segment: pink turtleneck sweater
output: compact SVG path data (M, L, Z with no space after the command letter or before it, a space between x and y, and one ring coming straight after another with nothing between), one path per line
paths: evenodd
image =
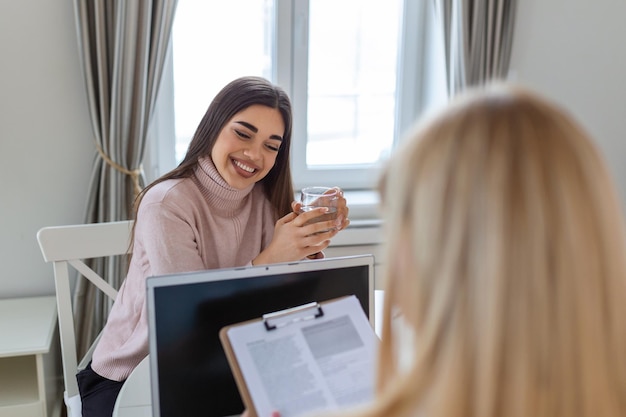
M148 191L140 204L136 222L132 258L128 274L121 287L93 356L92 369L100 375L112 380L121 381L126 379L131 372L148 353L148 328L146 310L146 278L150 276L211 269L250 265L252 260L269 244L273 236L275 220L271 205L264 195L261 186L256 184L244 190L238 190L229 186L218 173L210 158L202 158L196 168L195 174L189 178L164 181Z

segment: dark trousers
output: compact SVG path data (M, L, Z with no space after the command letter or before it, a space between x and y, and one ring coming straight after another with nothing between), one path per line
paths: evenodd
M77 381L82 404L82 413L83 417L111 417L115 404L118 395L124 382L110 380L99 375L91 369L91 361L86 368L77 374Z

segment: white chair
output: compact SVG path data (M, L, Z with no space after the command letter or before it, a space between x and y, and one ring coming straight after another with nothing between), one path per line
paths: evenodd
M89 259L124 254L128 252L133 221L116 222L46 227L38 231L37 238L45 262L53 262L63 372L65 390L64 396L68 417L78 417L82 415L81 404L76 377L77 371L87 366L96 343L92 345L83 359L78 363L69 269L70 265L114 301L117 291L82 261Z

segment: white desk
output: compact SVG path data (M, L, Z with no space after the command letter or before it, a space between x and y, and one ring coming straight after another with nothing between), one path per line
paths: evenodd
M129 377L120 392L113 412L113 417L152 417L151 396L151 387L149 357L148 355L137 367ZM375 329L380 338L381 332L380 325L382 321L383 290L375 290Z
M57 353L54 349L55 333L57 321L56 301L54 296L5 299L0 300L0 417L20 417L51 416L59 413L61 409L60 380L60 367Z
M112 416L115 417L152 417L150 375L149 356L147 356L135 369L124 384L118 396Z

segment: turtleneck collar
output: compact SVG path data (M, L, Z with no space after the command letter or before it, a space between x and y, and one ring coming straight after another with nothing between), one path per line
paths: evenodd
M240 206L245 197L251 192L255 184L252 184L248 187L242 190L235 189L228 184L219 173L217 169L209 156L199 158L198 163L195 169L195 177L199 186L200 190L203 195L211 205L229 210L233 210Z

